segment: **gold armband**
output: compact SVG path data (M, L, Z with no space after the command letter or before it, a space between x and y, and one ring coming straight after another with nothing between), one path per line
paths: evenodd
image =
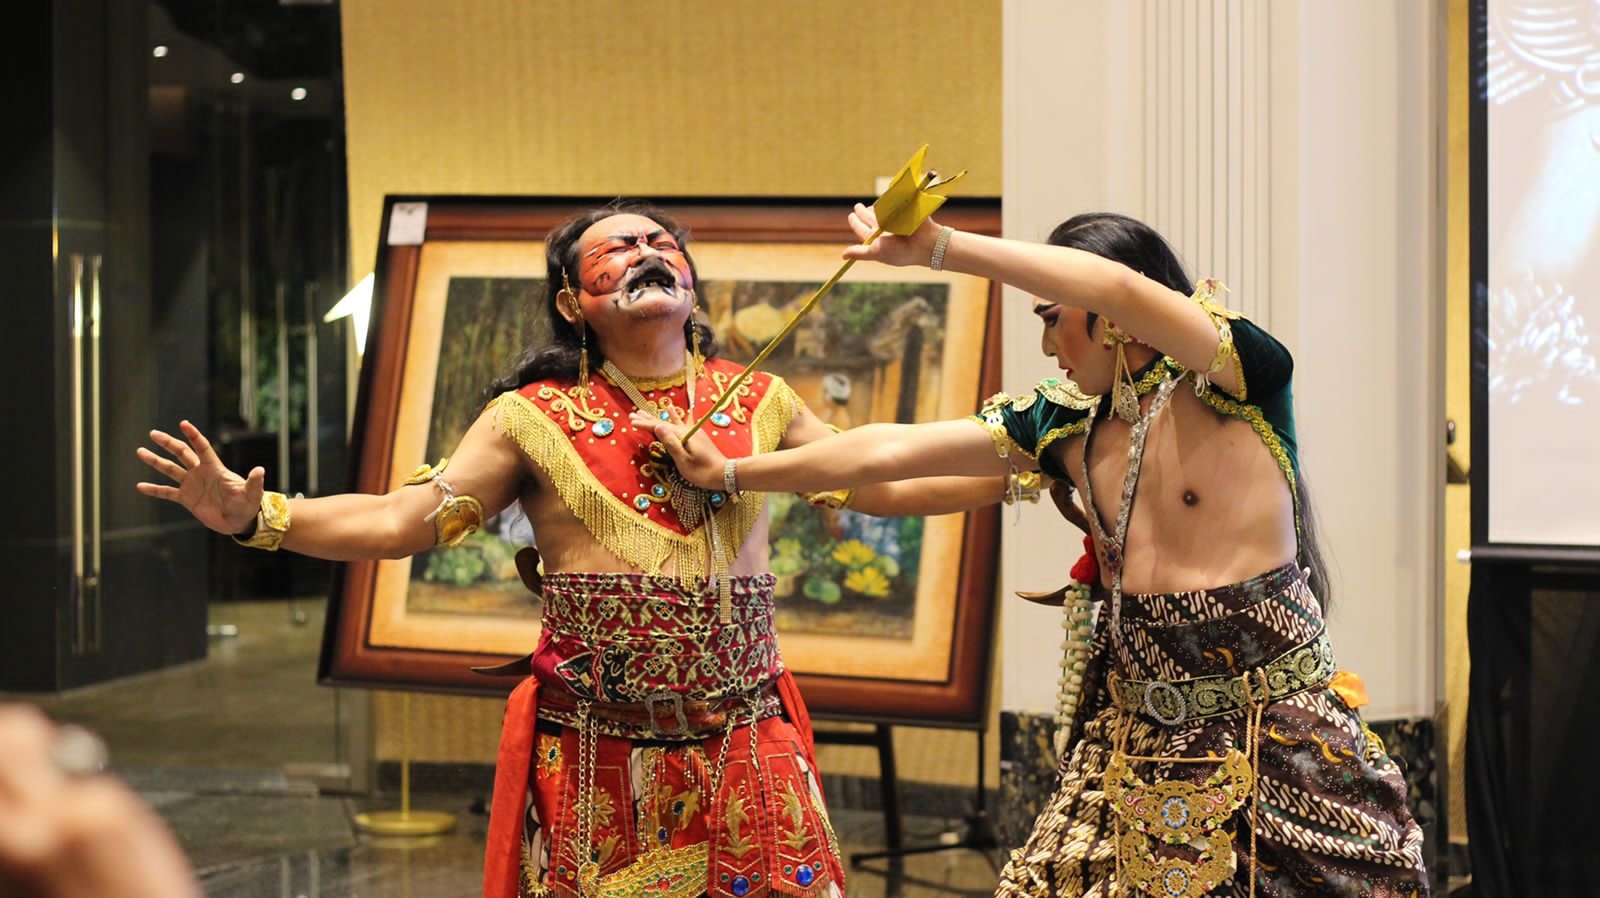
M1038 471L1013 471L1008 475L1006 491L1003 498L1006 505L1010 505L1020 501L1037 504L1041 494L1041 477Z
M288 497L283 493L268 491L263 493L253 530L249 535L235 534L232 539L239 545L271 551L278 551L283 538L290 526L291 518Z
M1226 287L1216 280L1208 278L1199 283L1192 298L1208 314L1217 330L1219 341L1210 365L1204 374L1196 378L1194 388L1197 395L1203 395L1210 386L1210 378L1232 363L1239 382L1239 399L1244 400L1246 386L1242 365L1232 334L1231 321L1240 318L1239 314L1215 302L1213 298L1219 291L1226 292Z
M817 507L838 510L848 507L853 500L856 490L852 488L827 491L807 492L797 494L811 505Z
M434 524L436 537L434 545L449 547L458 545L481 526L484 517L481 502L473 497L465 495L457 496L452 484L441 477L450 462L444 457L435 467L423 463L405 481L405 485L418 485L431 482L443 494L439 505L423 519Z
M1009 458L1013 441L1005 428L1003 416L997 407L986 411L976 420L989 434L993 442L997 455L1002 458Z

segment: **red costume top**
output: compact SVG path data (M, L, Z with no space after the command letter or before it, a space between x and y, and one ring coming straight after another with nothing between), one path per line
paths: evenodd
M707 590L705 577L716 572L710 527L730 554L744 543L765 507L761 494L696 496L709 504L709 518L674 502L675 482L647 450L653 438L628 423L636 404L621 386L597 375L588 390L558 382L537 382L495 399L497 426L543 469L566 505L600 543L639 573L546 575L544 633L532 658L533 674L512 693L502 730L485 872L486 898L544 894L673 897L705 894L741 898L780 893L808 898L841 892L842 868L820 799L808 715L778 655L772 626L771 575L735 578L719 619L717 590ZM781 378L755 373L705 428L725 455L741 457L774 450L803 403ZM695 379L693 400L681 378L634 382L646 403L703 413L741 370L736 364L711 359Z

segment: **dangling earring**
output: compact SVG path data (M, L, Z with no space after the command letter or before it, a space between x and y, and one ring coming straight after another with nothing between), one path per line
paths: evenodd
M586 325L582 318L579 318L577 323L580 333L580 353L578 381L584 396L591 396L589 366L589 359L587 347L587 330Z
M689 320L692 365L694 374L697 377L703 367L704 359L701 349L701 342L698 312L698 296L691 293L692 298L691 313Z
M574 324L580 333L580 353L578 379L578 384L585 396L591 396L586 323L582 316L576 293L572 288L566 272L563 266L562 273L563 286L557 297L558 303L564 296L570 304L575 317Z
M1116 355L1112 393L1112 408L1117 417L1132 425L1139 420L1141 412L1138 394L1126 358L1125 347L1131 338L1110 322L1106 320L1103 341L1104 345L1114 345Z
M1127 364L1124 345L1119 343L1116 348L1116 372L1112 389L1113 409L1117 416L1131 425L1138 422L1141 412L1138 395Z

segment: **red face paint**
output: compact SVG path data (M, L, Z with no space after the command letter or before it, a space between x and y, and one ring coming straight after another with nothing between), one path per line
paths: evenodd
M627 280L629 271L652 257L657 257L676 272L680 287L692 286L692 278L687 260L676 238L667 230L645 217L633 215L620 215L597 222L584 236L589 239L580 245L578 264L579 282L584 292L594 296L605 296L620 290Z

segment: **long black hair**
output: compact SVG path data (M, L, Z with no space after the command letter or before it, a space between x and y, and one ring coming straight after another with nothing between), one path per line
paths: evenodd
M540 380L557 379L576 381L582 342L578 328L559 313L557 306L565 271L569 280L576 280L579 237L593 224L615 215L636 214L650 219L672 234L682 249L693 279L698 285L698 275L688 248L689 233L682 225L658 208L644 201L621 198L576 216L551 231L546 238L547 276L543 308L552 338L546 346L527 348L513 365L510 372L492 382L484 391L485 400ZM713 331L692 311L684 327L685 341L691 345L697 330L700 350L706 358L715 357L718 349ZM596 371L606 358L597 341L591 338L588 342L589 367Z
M1047 242L1053 245L1079 249L1120 263L1176 291L1187 295L1193 293L1193 285L1177 255L1165 239L1151 227L1133 218L1116 213L1099 212L1079 214L1058 225L1051 233ZM1092 312L1087 315L1087 327L1091 333L1098 316Z
M1077 214L1054 228L1047 240L1049 244L1078 249L1118 262L1173 290L1186 295L1194 293L1193 283L1175 252L1165 238L1149 225L1125 215L1106 212ZM1331 590L1328 567L1320 547L1319 528L1304 475L1296 465L1295 487L1298 518L1298 563L1307 570L1310 589L1319 598L1325 614L1330 606ZM1098 316L1092 312L1087 315L1086 326L1091 335Z

